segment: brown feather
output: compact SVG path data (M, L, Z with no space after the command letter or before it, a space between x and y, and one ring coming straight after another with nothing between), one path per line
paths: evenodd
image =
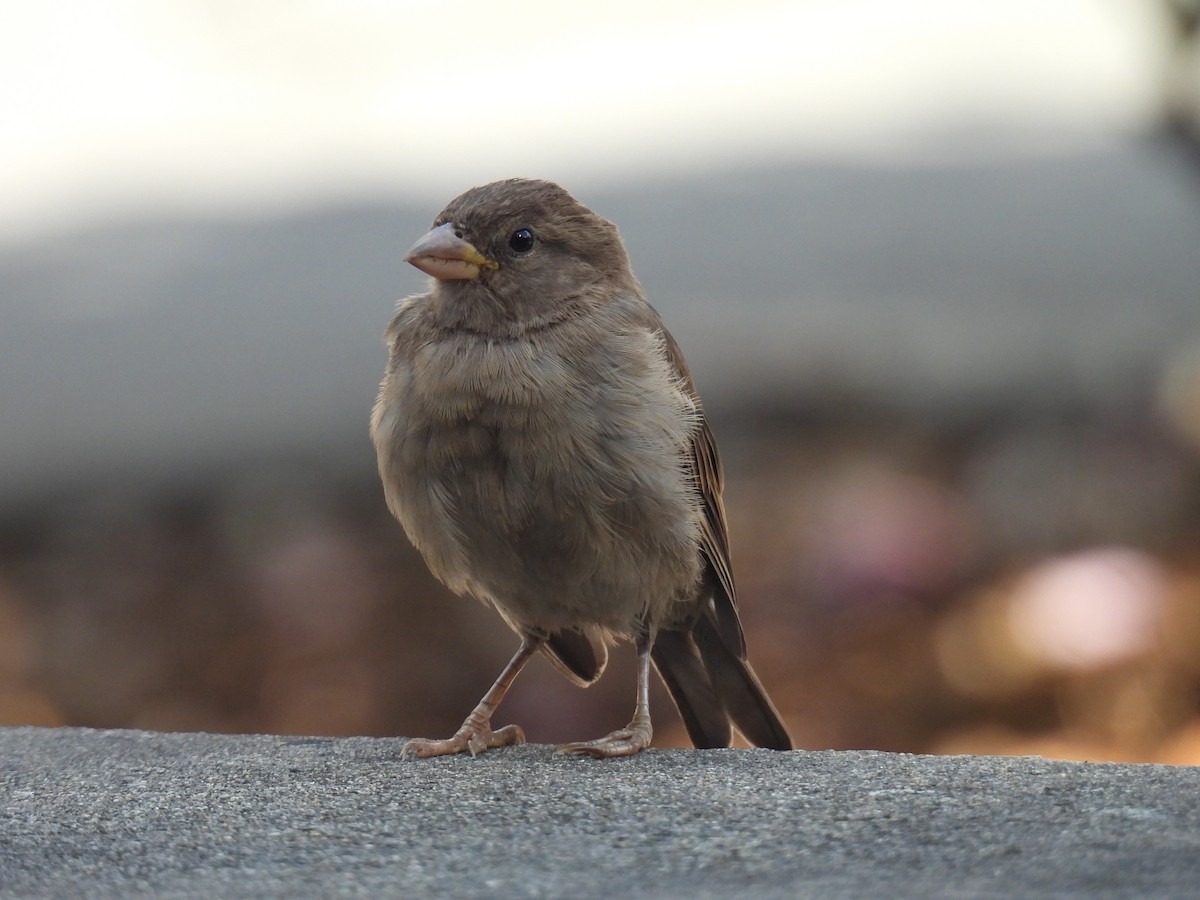
M616 228L551 182L514 179L468 190L442 210L413 259L436 277L428 293L402 300L388 329L389 361L371 422L387 502L436 576L456 592L471 594L493 606L525 642L496 689L500 694L537 647L571 681L587 686L603 673L611 638L637 638L644 665L653 659L697 746L727 746L732 722L749 740L773 747L791 746L784 727L747 661L730 559L720 457L684 357L656 311L645 301ZM458 752L464 739L420 744L422 753ZM614 736L604 752L627 752L631 746ZM638 733L649 742L648 718Z

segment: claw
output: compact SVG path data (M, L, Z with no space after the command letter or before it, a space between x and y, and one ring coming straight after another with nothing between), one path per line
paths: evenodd
M651 743L652 733L648 723L644 725L632 723L629 727L615 731L601 738L590 741L570 743L561 746L558 752L589 756L596 759L624 757L635 755L648 747Z
M418 738L407 741L401 751L401 757L414 756L424 758L456 754L468 750L473 757L487 749L525 743L523 730L514 724L492 731L490 719L517 675L530 658L542 645L544 638L526 635L522 641L521 646L473 711L467 717L456 733L449 738L441 740Z
M654 634L652 630L648 630L639 636L638 644L639 660L637 702L633 719L626 727L596 740L564 744L558 752L589 756L598 759L632 756L647 748L651 743L653 732L649 709L649 668Z
M415 738L406 742L401 751L401 757L429 758L460 753L467 750L473 757L488 749L525 743L525 737L521 727L514 725L508 725L494 731L487 724L475 725L465 723L452 737L445 739L435 739Z

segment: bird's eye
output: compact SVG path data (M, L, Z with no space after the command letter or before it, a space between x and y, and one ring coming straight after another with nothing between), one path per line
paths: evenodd
M532 250L535 242L534 234L529 228L520 228L510 236L508 244L509 248L518 254L525 254Z

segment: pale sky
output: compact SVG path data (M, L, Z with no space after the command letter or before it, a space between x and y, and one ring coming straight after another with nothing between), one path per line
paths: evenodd
M638 2L615 0L592 7L539 0L516 4L459 0L453 5L376 0L45 0L37 4L7 1L0 38L0 241L18 241L82 221L160 208L237 211L355 196L407 193L438 201L474 183L515 174L584 183L774 160L821 158L884 164L959 155L1067 152L1134 134L1154 120L1158 98L1162 24L1149 0L1008 0L1004 3L863 0Z

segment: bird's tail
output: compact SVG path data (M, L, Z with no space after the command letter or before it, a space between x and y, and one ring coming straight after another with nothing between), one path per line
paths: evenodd
M658 632L652 652L652 658L678 709L693 743L699 748L729 747L732 738L731 723L751 744L768 749L791 750L793 746L785 725L746 658L728 647L715 626L706 616L701 616L690 631L666 630Z

